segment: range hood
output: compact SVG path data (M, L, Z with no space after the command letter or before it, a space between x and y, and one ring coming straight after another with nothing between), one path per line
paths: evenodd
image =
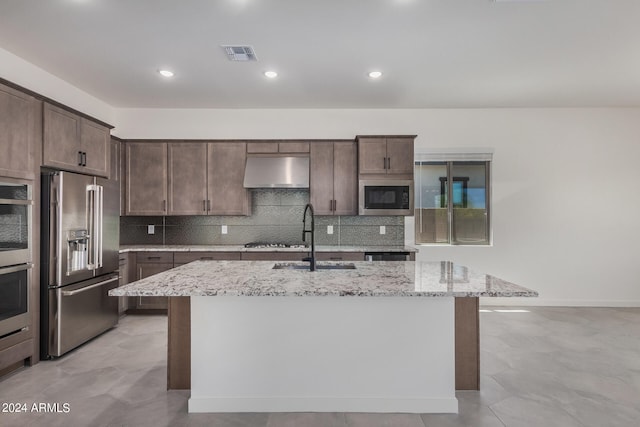
M309 157L248 157L246 163L244 179L244 188L309 188Z

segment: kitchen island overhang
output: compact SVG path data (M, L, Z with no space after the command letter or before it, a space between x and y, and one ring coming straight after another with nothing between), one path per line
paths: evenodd
M148 296L170 296L170 338L171 342L172 304L190 306L191 392L190 412L319 411L361 412L457 412L457 401L455 397L458 363L458 300L476 300L481 296L537 296L536 292L491 276L479 274L449 262L355 262L355 270L329 270L312 272L297 270L273 270L273 261L197 261L113 290L111 295Z

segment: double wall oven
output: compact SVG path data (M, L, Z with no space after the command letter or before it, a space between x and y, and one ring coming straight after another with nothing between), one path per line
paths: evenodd
M33 205L31 182L6 178L0 178L0 339L17 334L28 329L31 323L29 308L31 303L30 290L31 271L33 266L31 255L32 213Z

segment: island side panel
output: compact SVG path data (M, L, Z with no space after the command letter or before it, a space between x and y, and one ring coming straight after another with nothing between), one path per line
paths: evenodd
M385 297L191 297L192 348L190 412L409 412L416 413L439 412L457 412L457 401L455 397L454 298Z
M168 297L168 348L167 371L167 389L191 389L191 336L190 297Z
M456 390L480 390L480 358L479 335L479 298L475 297L459 297L455 299L455 350Z

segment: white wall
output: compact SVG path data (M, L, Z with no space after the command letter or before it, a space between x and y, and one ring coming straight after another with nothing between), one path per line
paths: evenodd
M0 77L20 86L68 106L109 124L114 124L114 109L103 101L79 89L65 81L46 71L1 48L0 49Z
M490 300L483 303L566 305L640 305L640 251L636 247L640 239L640 226L636 219L640 206L640 166L640 109L514 109L370 110L183 110L118 109L116 115L114 134L126 138L350 138L358 134L417 134L416 151L424 147L489 147L494 149L493 178L493 247L421 247L418 258L424 260L449 259L540 291L538 300ZM411 233L413 222L409 219L407 232Z

